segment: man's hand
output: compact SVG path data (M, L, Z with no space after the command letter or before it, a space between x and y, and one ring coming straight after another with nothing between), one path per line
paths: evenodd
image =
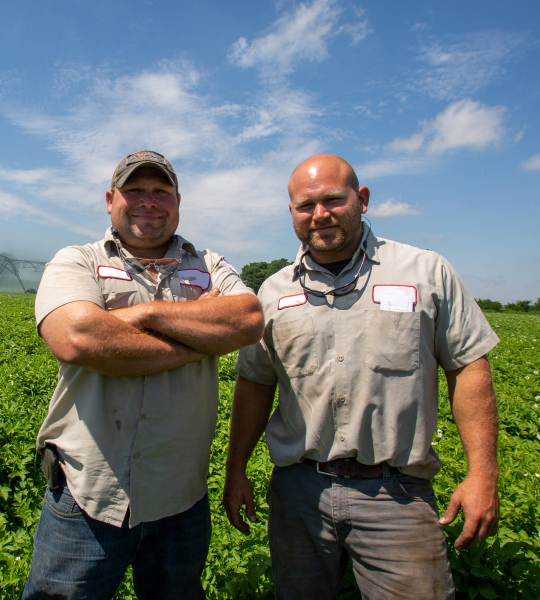
M221 295L219 288L215 288L210 291L211 292L206 292L202 294L201 295L197 300L197 301L207 299L215 298Z
M455 548L461 551L468 550L488 537L496 534L499 520L499 503L496 479L493 483L492 478L486 475L476 477L468 476L456 489L451 498L448 508L439 522L443 525L447 525L455 519L461 509L465 516L465 522L462 532L454 544Z
M226 510L228 519L232 525L242 533L246 535L250 534L250 527L242 518L240 512L241 506L245 505L246 509L246 514L250 522L253 523L257 522L255 511L253 489L252 485L244 471L227 472L223 495L223 504Z

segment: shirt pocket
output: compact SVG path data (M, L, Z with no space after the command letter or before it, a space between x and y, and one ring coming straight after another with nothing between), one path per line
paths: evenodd
M276 352L290 378L312 375L318 367L317 353L315 343L313 321L311 317L275 324L273 330L273 335Z
M365 363L373 372L413 373L419 366L420 332L420 313L410 312L397 312L377 310L368 310L365 314L365 333L364 337Z
M139 302L139 297L137 285L133 280L130 281L110 278L99 280L105 304L106 310L113 310L133 306Z

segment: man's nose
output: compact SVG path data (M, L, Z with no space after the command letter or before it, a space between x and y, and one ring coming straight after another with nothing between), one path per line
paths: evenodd
M326 207L322 204L316 204L314 209L313 218L318 220L328 218L330 214Z
M139 204L146 206L152 206L157 204L157 202L151 190L146 190L141 196L139 200Z

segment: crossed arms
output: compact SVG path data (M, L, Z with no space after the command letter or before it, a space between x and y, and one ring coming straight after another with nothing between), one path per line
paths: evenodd
M465 516L465 525L454 546L460 550L467 550L487 537L496 533L499 515L499 504L497 492L498 473L497 458L497 411L489 364L487 358L483 357L462 368L446 372L453 415L467 456L468 474L464 481L458 485L451 498L448 508L440 521L441 525L447 525L453 521L461 508ZM231 524L244 534L249 534L249 525L241 518L240 507L245 504L247 517L252 522L256 521L252 487L246 475L246 466L253 450L267 423L272 408L275 386L262 385L238 376L235 393L231 423L230 443L227 461L227 472L223 500Z
M178 303L166 302L152 302L110 312L104 310L92 302L80 301L63 305L47 315L40 325L40 333L55 357L61 361L106 375L117 376L133 376L150 374L182 366L189 363L199 361L207 355L221 355L258 341L262 335L264 326L260 304L254 296L247 294L232 296L221 296L218 290L214 290L195 301Z

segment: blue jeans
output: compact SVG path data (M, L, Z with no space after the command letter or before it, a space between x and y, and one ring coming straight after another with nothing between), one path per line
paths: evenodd
M128 566L132 565L135 591L139 599L176 599L197 600L206 598L199 578L205 563L210 541L211 529L209 504L207 495L185 512L153 522L142 523L130 529L126 519L121 528L95 520L82 511L73 498L65 482L58 491L52 492L47 489L42 513L35 536L33 563L23 594L22 599L110 600L114 595Z
M454 590L442 527L438 523L438 511L431 482L400 474L390 474L387 464L383 465L383 477L359 480L319 474L314 467L301 463L287 467L274 469L268 491L269 517L269 539L273 570L276 600L329 600L337 598L339 584L350 557L363 600L446 600L454 598Z

